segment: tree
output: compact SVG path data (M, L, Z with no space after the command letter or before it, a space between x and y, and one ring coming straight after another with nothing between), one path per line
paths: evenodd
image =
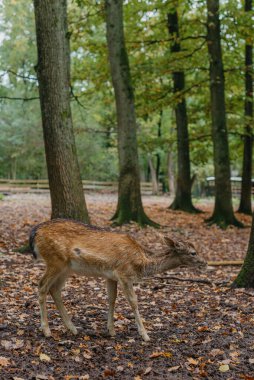
M232 287L237 288L242 288L240 287L249 288L253 288L254 286L254 215L252 219L252 224L247 253L242 267L237 277L234 281L232 285Z
M242 182L240 203L238 211L247 214L252 215L252 206L251 202L252 190L252 145L253 137L252 133L253 113L253 48L252 37L248 36L246 39L245 52L245 105L244 109L245 119L244 150L243 157ZM251 13L252 9L252 0L245 0L245 12ZM252 32L254 30L251 28Z
M146 216L142 204L140 186L140 178L138 156L136 131L137 127L136 120L134 100L134 96L131 79L128 57L125 45L125 41L123 25L123 0L105 0L106 10L106 17L107 39L112 79L115 95L118 131L118 137L119 175L118 200L117 210L112 219L115 224L122 224L127 223L133 220L142 225L157 225Z
M192 184L190 170L189 138L188 131L188 123L186 102L185 97L182 93L185 88L185 76L183 70L179 71L174 71L172 75L173 79L173 93L179 97L175 106L175 111L177 134L177 159L178 163L177 168L177 182L175 198L170 208L174 210L181 210L189 212L197 212L197 209L193 206L191 196L191 188ZM168 28L171 39L172 37L171 52L174 53L180 52L181 49L179 39L178 15L175 7L168 15Z
M89 219L84 197L83 188L78 165L73 129L70 105L70 64L69 37L67 27L67 0L34 0L38 59L37 71L38 79L45 148L49 182L52 207L52 218L71 218L87 222Z
M209 69L211 102L212 130L214 157L215 183L215 205L213 214L208 221L216 224L224 228L230 225L240 226L242 224L236 220L234 215L232 203L232 195L230 177L230 165L228 141L225 102L225 95L224 74L222 56L220 30L219 7L219 0L207 0L207 42L210 65Z

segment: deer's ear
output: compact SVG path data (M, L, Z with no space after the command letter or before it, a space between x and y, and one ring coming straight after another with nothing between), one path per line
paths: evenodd
M165 235L164 239L167 245L173 248L174 248L176 244L175 241L170 238L166 236Z

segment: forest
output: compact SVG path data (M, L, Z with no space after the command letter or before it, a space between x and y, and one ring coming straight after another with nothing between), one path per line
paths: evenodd
M0 216L0 378L17 380L34 379L102 379L107 378L140 380L151 379L254 379L254 324L253 311L254 265L254 239L252 159L253 131L253 0L65 0L0 0ZM74 273L62 293L67 312L61 298L61 291L68 277ZM37 257L44 259L46 266L36 261ZM120 289L115 308L118 284Z

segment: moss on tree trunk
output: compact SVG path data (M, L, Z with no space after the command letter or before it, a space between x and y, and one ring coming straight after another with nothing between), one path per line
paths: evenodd
M254 216L252 220L252 225L250 237L248 247L247 253L245 258L244 263L237 277L234 281L232 285L232 287L239 288L243 287L246 288L254 288Z

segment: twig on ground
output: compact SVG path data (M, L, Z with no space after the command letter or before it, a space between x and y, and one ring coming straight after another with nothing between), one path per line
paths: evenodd
M156 276L152 278L163 280L165 279L168 280L173 280L182 281L195 282L207 284L211 285L215 284L211 281L206 279L199 279L185 278L181 278L173 276L164 276L162 277Z

